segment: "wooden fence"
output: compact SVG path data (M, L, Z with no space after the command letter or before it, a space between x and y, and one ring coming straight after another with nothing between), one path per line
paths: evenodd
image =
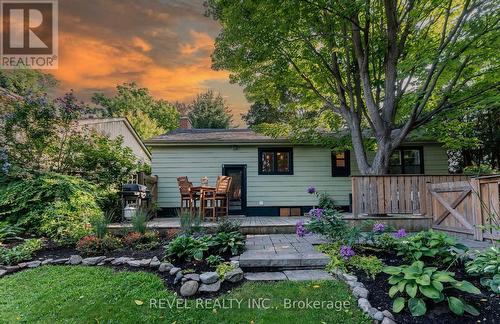
M489 176L483 177L473 178L467 181L462 181L433 184L429 184L428 189L431 202L427 213L433 217L432 228L435 229L455 233L470 238L478 240L489 239L500 239L500 232L496 229L492 228L492 224L499 224L499 196L500 176Z
M432 228L457 234L478 240L489 239L500 239L500 232L490 225L500 223L499 212L499 197L500 175L472 178L461 175L449 175L445 176L352 176L353 212L354 218L361 214L411 214L432 217Z
M427 188L428 183L437 183L458 181L468 179L463 175L452 175L434 176L416 175L412 176L406 175L385 175L381 176L352 176L352 206L353 214L356 218L359 214L368 214L372 215L381 214L403 214L426 215L428 203Z

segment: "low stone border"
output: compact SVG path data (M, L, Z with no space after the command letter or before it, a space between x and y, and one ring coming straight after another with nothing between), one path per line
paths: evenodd
M356 276L345 273L342 271L337 269L336 271L332 271L332 275L333 275L338 279L345 282L349 286L352 291L353 295L358 299L358 305L361 310L373 319L375 323L388 324L396 324L395 319L392 313L388 310L380 311L379 309L372 307L368 299L369 291L365 288L364 284L358 281Z
M8 274L14 273L25 269L36 268L40 266L52 264L57 265L73 265L94 266L113 265L111 266L127 265L131 267L137 267L152 268L161 273L168 272L170 276L175 276L174 281L174 285L181 283L180 294L184 297L189 297L194 295L199 292L216 292L220 290L222 281L226 280L233 283L236 283L244 279L244 274L237 261L230 261L234 268L226 273L223 278L219 278L219 275L215 272L205 272L200 274L192 273L183 273L183 270L167 262L161 262L157 257L142 259L136 259L124 256L115 258L115 257L98 256L94 257L83 258L79 255L72 255L68 258L39 260L20 263L13 266L0 266L0 278Z

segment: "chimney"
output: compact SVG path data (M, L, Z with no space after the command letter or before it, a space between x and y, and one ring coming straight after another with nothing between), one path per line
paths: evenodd
M190 119L186 116L182 116L179 121L180 123L180 129L192 129L192 125Z

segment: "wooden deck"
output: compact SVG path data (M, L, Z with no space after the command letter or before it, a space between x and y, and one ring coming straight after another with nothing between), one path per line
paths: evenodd
M241 230L245 234L294 234L297 221L307 221L311 218L307 216L294 216L288 217L266 216L255 217L235 216L230 216L229 219L239 222ZM404 215L381 217L354 217L350 214L345 213L344 218L351 224L358 224L363 221L370 220L383 223L398 228L404 228L409 232L429 229L433 218L409 215ZM156 230L162 233L172 230L176 230L180 229L180 219L176 217L171 218L156 218L149 221L148 228ZM115 223L109 225L109 229L113 232L117 232L131 227L131 223ZM211 222L204 222L201 224L210 234L218 224Z

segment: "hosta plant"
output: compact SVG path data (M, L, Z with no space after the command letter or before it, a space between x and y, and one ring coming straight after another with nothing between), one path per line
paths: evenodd
M405 265L397 267L393 266L388 266L383 269L384 272L390 275L389 284L392 286L389 291L389 296L394 299L393 304L393 311L399 314L406 306L413 316L421 316L425 314L427 310L427 306L429 302L438 303L446 300L449 307L452 312L458 315L462 315L466 312L476 316L480 313L474 307L467 303L462 299L449 295L449 290L456 289L465 292L475 294L480 294L480 290L468 281L461 281L454 279L454 272L441 271L434 267L425 267L423 261L416 261L409 265Z
M203 259L204 254L208 251L211 243L210 241L210 237L208 236L197 238L191 236L185 235L180 235L173 239L169 243L166 247L165 254L168 259L188 260L189 261L194 259L199 261Z
M211 244L216 253L222 254L230 251L232 255L237 255L241 253L245 248L245 236L239 232L220 232L211 237Z
M500 281L500 249L497 247L492 247L482 252L477 252L474 259L466 263L466 272L472 275L481 276L481 284L489 288L494 292L498 294L500 291L499 287Z
M412 261L421 260L434 265L448 265L464 252L468 250L468 248L462 244L456 242L456 240L444 233L428 230L430 231L422 231L399 242L397 246L398 254Z

